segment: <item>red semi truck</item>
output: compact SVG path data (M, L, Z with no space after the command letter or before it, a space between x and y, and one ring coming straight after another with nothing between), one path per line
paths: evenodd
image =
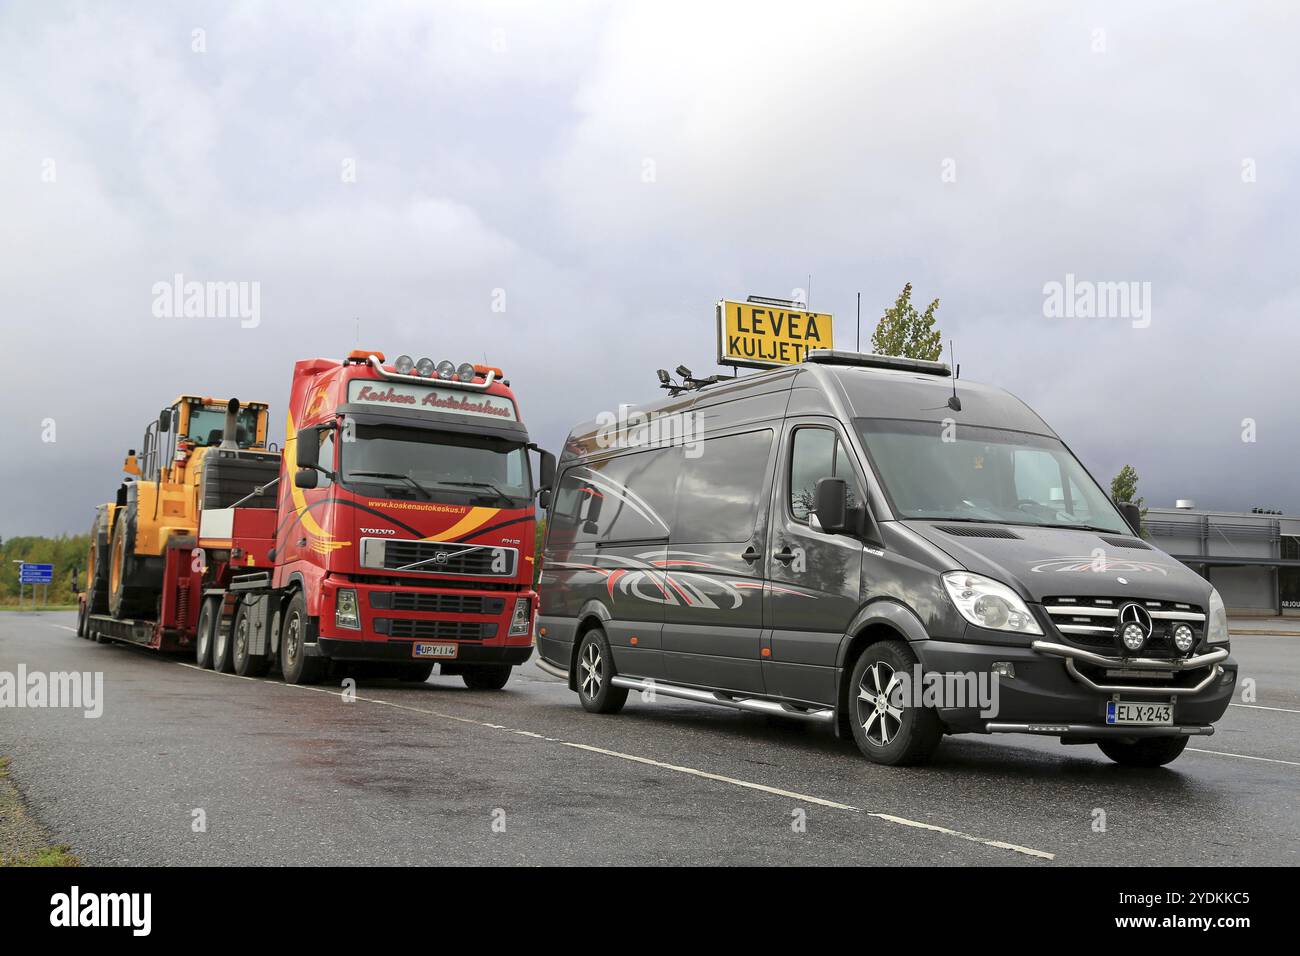
M248 497L227 507L202 507L195 541L180 542L166 563L160 607L175 608L181 603L167 595L185 593L181 620L171 619L174 646L192 646L199 665L249 676L265 673L275 662L287 683L308 683L341 670L424 681L436 665L476 689L499 689L532 652L537 596L534 587L535 497L550 495L556 459L530 441L514 395L499 368L400 357L390 365L379 351L355 350L345 360L307 359L295 364L284 440L277 471L243 471ZM539 455L538 479L534 480L530 451Z

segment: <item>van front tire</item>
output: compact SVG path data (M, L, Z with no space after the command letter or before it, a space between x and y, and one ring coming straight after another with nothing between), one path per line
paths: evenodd
M1153 768L1163 766L1175 760L1187 746L1188 738L1184 737L1152 737L1129 741L1103 741L1098 744L1103 753L1113 761L1124 766Z
M584 635L580 641L576 662L576 683L580 701L584 709L593 713L610 714L619 712L625 704L628 696L628 689L613 686L611 682L615 672L607 638L601 628L593 628Z
M896 688L899 680L911 681L918 659L907 644L899 639L872 644L864 650L854 664L848 689L848 710L854 738L863 754L874 762L892 766L915 765L927 762L943 738L942 725L934 709L911 705L911 701L898 699Z

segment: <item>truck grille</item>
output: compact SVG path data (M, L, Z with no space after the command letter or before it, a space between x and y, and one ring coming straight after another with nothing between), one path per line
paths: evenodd
M469 614L500 615L504 610L504 599L470 595L451 595L404 591L390 592L371 591L370 596L371 608L410 612L450 614Z
M482 545L375 538L362 538L362 566L409 574L431 574L462 577L471 576L509 577L515 573L518 561L518 549Z
M1192 652L1199 646L1204 635L1206 618L1202 607L1184 603L1148 599L1077 596L1044 598L1043 604L1057 630L1077 644L1128 654L1114 634L1119 614L1125 604L1136 603L1146 608L1152 619L1153 631L1139 654L1145 657L1182 657L1172 643L1172 628L1183 622L1192 628L1196 638Z
M495 637L497 630L497 623L487 623L378 618L374 622L375 632L394 638L409 639L430 639L464 641L478 641Z

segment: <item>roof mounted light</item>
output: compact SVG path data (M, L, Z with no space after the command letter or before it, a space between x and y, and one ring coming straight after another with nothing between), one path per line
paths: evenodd
M407 375L411 373L414 366L414 361L411 356L404 354L395 359L394 370L399 374Z
M456 366L451 362L447 360L443 360L437 364L437 374L439 379L444 380L450 380L456 377Z
M372 355L376 357L381 363L385 360L385 356L383 352L364 349L355 349L350 352L345 360L345 364L355 363L359 363L363 364L367 363Z
M372 357L369 364L378 378L389 381L402 381L418 384L425 384L435 375L436 367L432 360L424 358L415 363L415 374L403 374L383 366L376 358ZM451 366L452 375L449 379L441 380L441 383L449 386L477 391L486 391L496 382L502 379L503 374L499 368L487 366L473 365L473 369L476 375L483 375L483 381L466 381L458 377L456 366Z
M812 349L806 353L805 362L819 364L864 367L908 371L944 377L952 376L951 369L947 363L901 357L825 349Z
M415 365L415 371L418 376L425 378L429 378L433 376L435 369L435 365L432 360L426 357L422 357Z
M472 382L475 376L475 369L473 365L469 363L462 363L457 370L457 378L462 382Z

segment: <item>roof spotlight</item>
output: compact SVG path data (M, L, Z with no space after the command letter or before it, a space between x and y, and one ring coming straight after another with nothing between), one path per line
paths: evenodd
M394 366L395 371L399 374L410 374L414 366L414 361L411 356L404 354L399 356L395 361Z
M444 380L450 380L454 378L456 374L456 366L450 361L444 360L439 362L436 369L438 378Z
M435 365L431 359L424 357L415 364L415 370L418 375L428 378L434 375Z
M666 385L671 382L671 377L668 371L664 369L658 369L656 373L661 384Z
M462 382L472 382L475 376L475 369L473 365L469 363L462 363L457 370L457 378Z
M1193 630L1188 624L1178 624L1173 631L1173 641L1175 646L1180 653L1186 654L1191 650L1195 642L1195 635Z
M676 372L682 379L689 379L693 378L693 374L690 369L684 365L680 365L676 368Z

